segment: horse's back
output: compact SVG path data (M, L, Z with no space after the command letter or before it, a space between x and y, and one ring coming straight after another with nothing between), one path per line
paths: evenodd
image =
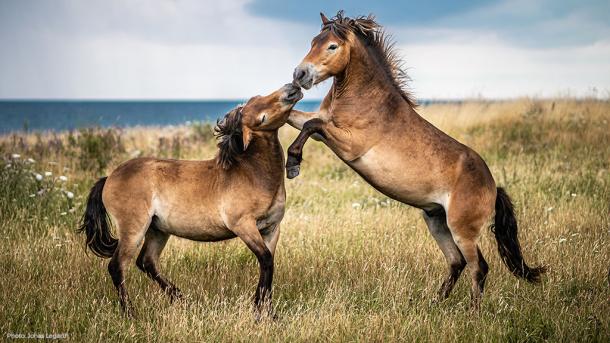
M150 221L155 217L156 226L163 231L181 236L187 236L196 229L202 230L202 226L215 228L220 226L222 222L218 211L216 190L217 178L213 161L195 161L149 158L137 158L125 162L117 167L110 175L107 180L103 191L103 200L108 212L115 220L129 222L129 226L137 226ZM199 240L204 240L208 236L223 235L222 232L213 232L208 235L202 234ZM126 229L120 227L118 231ZM215 229L211 231L222 231Z

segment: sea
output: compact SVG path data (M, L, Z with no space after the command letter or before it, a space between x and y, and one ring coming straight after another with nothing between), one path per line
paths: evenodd
M120 127L180 125L195 122L205 122L214 123L234 107L245 102L245 100L146 100L33 100L6 100L0 99L0 134L16 132L64 131L92 127ZM315 111L319 108L320 100L301 100L294 108L305 111ZM433 100L418 100L419 105L425 105L436 103L458 102L460 101L435 99Z
M214 123L234 107L245 102L244 100L200 101L142 101L138 100L126 101L110 101L88 100L84 101L66 100L0 100L0 135L18 131L23 132L75 130L90 127L118 127L179 125L191 122L207 122ZM312 100L299 102L295 108L305 111L316 111L321 101Z

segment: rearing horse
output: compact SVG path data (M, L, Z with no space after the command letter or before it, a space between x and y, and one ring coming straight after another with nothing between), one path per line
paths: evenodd
M294 72L294 83L306 89L329 78L334 77L332 86L317 112L292 111L288 123L302 131L288 150L287 169L289 179L298 176L304 143L312 135L322 141L341 159L380 192L394 199L423 210L423 215L429 229L447 260L449 272L438 293L442 299L447 298L466 265L471 269L472 285L472 307L479 309L488 267L478 245L480 233L495 212L492 230L495 234L500 255L512 273L531 282L539 281L545 267L531 268L525 263L517 236L517 224L510 198L502 188L498 188L485 162L476 152L452 138L415 113L414 102L404 87L406 77L387 37L372 16L353 19L344 16L342 11L329 21L321 12L322 31L313 39L311 49Z

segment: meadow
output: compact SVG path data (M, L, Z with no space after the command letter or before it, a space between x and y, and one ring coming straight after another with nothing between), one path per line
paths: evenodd
M344 341L470 341L476 342L569 341L610 341L610 101L555 99L549 100L523 99L508 101L481 101L423 106L418 110L425 118L480 153L489 165L498 185L505 187L515 203L522 247L529 265L545 264L549 269L541 284L532 285L516 278L501 263L491 231L483 233L482 250L491 268L480 313L469 310L469 275L464 274L448 300L435 303L435 295L446 272L445 260L426 227L419 211L389 199L373 189L320 143L311 140L306 147L300 177L286 181L288 203L277 252L274 285L274 307L279 319L255 323L250 303L258 276L258 263L248 249L238 240L215 243L197 243L172 237L161 258L162 271L185 292L186 300L172 304L134 264L127 274L128 287L140 318L131 322L120 315L116 293L107 271L107 262L84 250L84 236L76 233L87 194L94 181L130 157L145 156L199 159L211 158L217 153L210 125L197 123L187 126L98 129L53 133L17 133L0 136L0 335L7 340L20 334L65 334L68 340L88 342L128 341L177 342L206 341L290 341L313 342ZM285 126L280 133L285 149L296 135L295 130Z

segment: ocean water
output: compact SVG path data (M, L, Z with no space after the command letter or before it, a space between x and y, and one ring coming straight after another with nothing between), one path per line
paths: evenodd
M20 100L12 101L0 100L0 133L7 133L17 131L50 131L71 130L87 127L107 127L114 126L121 127L157 125L176 125L191 121L215 122L217 118L224 116L228 111L244 101L240 100L230 101L62 101ZM295 108L306 111L315 111L319 106L319 101L300 101Z

